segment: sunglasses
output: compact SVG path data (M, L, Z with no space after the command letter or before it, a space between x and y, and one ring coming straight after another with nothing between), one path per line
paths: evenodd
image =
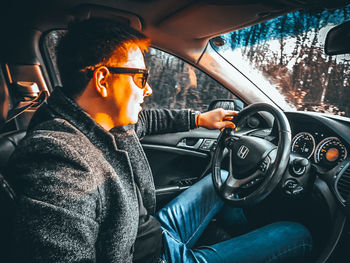
M146 69L133 68L113 67L107 67L110 72L114 74L128 74L132 75L134 83L141 89L143 89L146 87L147 81L149 75L149 71ZM94 70L95 69L86 69L85 72L86 72L88 77L91 78L92 78Z
M130 68L114 67L107 67L111 73L116 74L128 74L132 75L134 83L141 89L144 89L146 86L149 73L147 69Z

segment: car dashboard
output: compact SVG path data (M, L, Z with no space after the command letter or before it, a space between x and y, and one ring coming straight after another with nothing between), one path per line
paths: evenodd
M290 117L290 123L292 131L292 140L291 151L300 155L308 159L313 163L325 170L330 170L346 159L350 148L345 137L344 139L334 126L332 130L326 123L319 122L317 118L310 119L308 115L305 115L305 118L299 118ZM350 133L350 126L349 128L349 135Z
M346 207L346 201L350 195L350 160L349 156L350 152L350 120L346 118L306 112L287 112L286 115L290 123L292 134L291 152L295 154L308 159L317 175L321 179L326 182L342 206Z

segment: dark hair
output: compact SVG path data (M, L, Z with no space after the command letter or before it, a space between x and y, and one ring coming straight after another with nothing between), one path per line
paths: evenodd
M107 62L119 47L120 60L127 58L128 50L124 47L125 43L135 43L138 47L140 41L149 41L144 35L127 25L111 20L103 18L93 18L80 22L76 22L69 25L68 30L61 40L57 48L57 63L63 85L62 91L68 96L74 99L81 95L89 82L91 77L83 71L87 67L92 67L100 63Z

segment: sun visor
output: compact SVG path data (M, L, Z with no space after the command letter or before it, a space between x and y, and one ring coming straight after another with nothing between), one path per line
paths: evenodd
M283 14L296 8L292 8L284 6L272 6L260 3L238 4L215 4L198 2L187 6L188 7L176 11L159 21L158 26L168 32L172 32L173 34L180 35L190 38L200 39L214 36L261 22Z
M139 17L135 14L113 8L96 5L79 5L72 10L71 15L72 20L80 21L96 17L106 18L114 20L123 23L127 24L138 31L142 31L142 24Z
M260 23L284 14L290 12L300 9L321 8L330 9L339 6L344 6L350 0L335 0L331 1L327 0L267 0L263 1L259 0L204 0L202 1L195 1L168 14L158 21L157 25L165 31L169 32L177 36L185 37L187 39L202 39L218 35Z

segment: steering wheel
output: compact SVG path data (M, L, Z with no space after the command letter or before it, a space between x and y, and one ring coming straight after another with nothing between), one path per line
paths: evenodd
M240 111L235 117L234 121L237 125L244 119L257 112L264 111L271 113L277 122L279 139L277 146L266 139L254 136L234 134L232 129L227 128L222 131L218 138L217 146L213 156L212 173L212 178L215 189L224 200L237 207L243 207L255 204L261 201L272 192L281 179L288 165L291 148L291 132L288 120L283 112L274 106L264 103L257 103L249 106ZM222 183L221 170L221 165L225 148L229 150L229 172L226 180Z

